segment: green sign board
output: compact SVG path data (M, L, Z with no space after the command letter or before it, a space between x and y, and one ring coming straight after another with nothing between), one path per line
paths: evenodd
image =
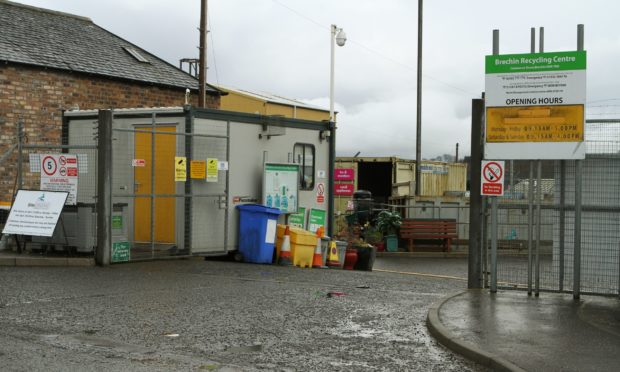
M568 51L566 52L559 52L526 54L488 55L485 61L485 70L487 74L500 73L540 72L551 71L586 70L586 51Z
M112 253L111 262L126 262L130 260L130 243L125 241L126 242L114 242L112 246Z
M326 227L326 212L325 210L315 209L310 209L309 216L309 223L308 230L312 232L316 232L320 226Z
M289 225L301 228L305 228L305 222L306 210L303 206L298 208L298 213L290 215L288 221Z
M299 169L299 165L295 164L265 163L264 167L263 190L262 201L265 206L278 209L283 213L297 213L298 209Z
M122 229L123 224L122 217L121 215L113 215L112 218L112 229Z

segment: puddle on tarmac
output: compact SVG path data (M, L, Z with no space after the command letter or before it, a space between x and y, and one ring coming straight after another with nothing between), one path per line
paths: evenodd
M263 351L263 346L260 344L256 344L258 345L245 346L231 347L226 350L227 352L236 353L260 352Z

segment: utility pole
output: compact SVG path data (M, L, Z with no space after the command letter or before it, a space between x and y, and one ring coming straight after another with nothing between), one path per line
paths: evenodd
M418 40L417 63L417 106L416 129L416 147L415 180L415 196L419 196L420 192L421 174L420 170L421 160L421 126L422 92L422 46L423 12L423 0L418 0Z
M206 103L207 59L207 12L208 0L201 0L201 10L199 32L200 32L199 59L199 98L198 107L204 108L206 107Z

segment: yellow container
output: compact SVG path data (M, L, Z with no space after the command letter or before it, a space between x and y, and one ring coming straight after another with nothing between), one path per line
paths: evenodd
M301 267L311 267L315 248L317 243L317 238L315 234L300 228L290 227L289 231L291 243L291 254L293 265ZM276 260L279 260L280 252L286 225L278 224L277 227L276 254Z

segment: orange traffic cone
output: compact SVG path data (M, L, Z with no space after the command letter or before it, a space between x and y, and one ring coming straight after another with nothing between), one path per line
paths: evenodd
M284 234L278 264L287 266L292 265L291 255L290 242L290 229L287 224Z
M322 246L322 238L321 240L322 232L322 227L320 227L317 231L316 233L317 237L317 242L314 253L313 258L312 268L321 268L323 267Z
M327 266L330 267L338 267L340 266L340 262L336 242L332 241L330 243L329 256L328 254Z

